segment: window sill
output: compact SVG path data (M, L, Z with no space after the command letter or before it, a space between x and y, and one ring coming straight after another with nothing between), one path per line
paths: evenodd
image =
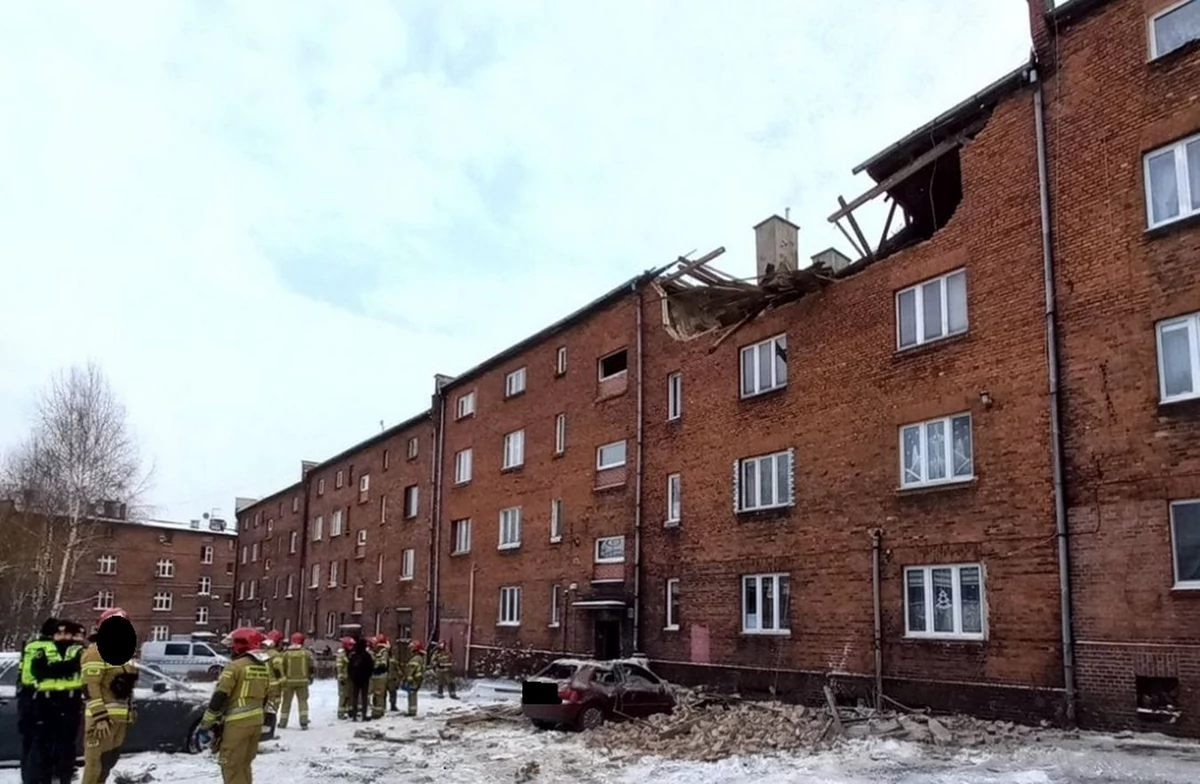
M739 390L739 397L740 401L746 402L758 400L782 393L787 390L788 386L786 382L784 384L764 390L748 393L741 393Z
M411 582L414 580L414 576L402 576L398 578L398 582Z
M746 637L791 637L791 630L767 631L762 631L742 630L739 636Z
M497 549L499 551L515 551L520 549L521 545L519 542L514 544L503 544L498 546Z
M557 450L552 453L552 459L559 459L565 456L565 449L561 450Z
M521 471L525 465L523 463L516 465L502 468L500 472L502 474L516 473Z
M497 622L496 625L497 627L506 628L519 628L521 624L518 622Z
M407 456L405 461L410 463L418 460L419 455L413 455L411 456Z
M562 544L562 536L552 536L549 540L549 544Z
M675 416L673 417L668 417L665 421L666 425L670 427L675 425L676 427L681 425L681 416Z
M471 554L470 553L470 550L463 550L459 551L454 551L450 553L450 557L457 557Z
M625 560L623 557L619 559L598 559L594 560L594 564L599 565L607 565L624 564Z
M626 485L626 481L622 479L622 481L611 484L594 486L593 491L596 492L602 492L616 490L624 488Z
M1184 57L1200 48L1200 39L1194 39L1170 51L1147 60L1147 65L1153 69L1165 69L1173 67L1180 58Z
M1174 410L1186 407L1190 404L1194 406L1200 404L1200 392L1195 394L1181 395L1166 399L1160 399L1158 403L1159 409Z
M1147 239L1152 240L1167 236L1177 231L1188 229L1200 224L1200 211L1188 215L1175 218L1152 227L1145 228L1143 236Z
M456 415L455 420L453 420L457 422L467 420L475 417L476 413L473 411L465 414L460 415ZM411 457L407 459L412 459Z
M895 494L901 497L916 496L972 488L977 484L977 477L972 477L943 482L896 488Z
M565 370L561 371L555 371L553 378L558 379L564 378L567 374Z
M560 628L560 624L558 623L550 623L547 628L554 629Z
M678 529L680 526L680 520L676 519L677 520L667 520L663 522L663 527L669 529L673 528Z
M968 636L960 635L931 634L925 635L915 635L906 633L902 640L908 642L915 643L930 642L935 643L978 644L986 642L986 637L982 635L972 635Z
M789 503L766 506L755 507L747 509L739 509L734 513L739 517L743 518L766 517L776 515L791 509L795 506L794 501Z
M402 519L406 521L410 520L414 520L418 518L419 514L414 514L410 515L404 515Z
M1172 594L1177 592L1183 594L1200 592L1200 582L1196 582L1194 583L1178 583L1172 586L1171 590Z
M456 482L452 485L452 489L456 489L464 487L470 485L472 480L469 479L465 480Z
M943 346L967 339L971 333L968 325L968 329L915 344L911 346L899 347L894 351L893 358L897 360L913 356L922 355L927 351L933 351Z
M506 401L521 397L525 394L525 389L511 394L506 394L502 399Z
M662 631L667 632L676 632L680 631L680 626L676 625L669 625L663 627Z

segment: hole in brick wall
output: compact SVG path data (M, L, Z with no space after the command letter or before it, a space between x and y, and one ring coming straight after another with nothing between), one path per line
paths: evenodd
M603 357L599 362L599 375L601 380L610 378L626 371L628 367L627 350L623 349L612 354Z
M1174 723L1182 713L1178 708L1178 678L1139 676L1136 678L1137 712L1140 720L1149 723Z

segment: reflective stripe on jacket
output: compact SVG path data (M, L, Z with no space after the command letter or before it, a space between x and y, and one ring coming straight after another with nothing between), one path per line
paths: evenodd
M336 655L335 661L336 669L336 678L339 683L348 681L349 657L343 647Z
M269 659L264 655L261 661L252 654L237 657L223 668L208 707L202 717L201 726L207 728L220 721L225 722L256 719L261 723L265 705L273 705L277 697L277 682L271 670Z
M93 643L88 646L81 656L82 676L87 695L87 702L85 708L85 717L97 719L107 718L116 721L124 721L128 719L132 697L132 693L125 699L118 698L112 691L112 683L116 677L125 674L137 676L136 666L129 663L117 666L108 664L99 653L97 646Z
M281 656L284 674L284 682L290 686L306 685L310 682L313 670L313 659L311 654L304 646L290 646Z
M20 667L20 686L28 688L35 688L37 683L32 671L32 663L38 653L53 650L57 651L53 642L39 639L29 642L23 650Z
M81 691L84 686L82 670L81 670L68 677L48 677L36 681L36 690L40 693ZM72 645L67 648L64 654L60 654L56 643L50 643L50 647L45 650L45 658L48 664L56 664L68 662L81 656L83 646L77 645Z
M375 650L372 654L373 664L372 679L386 678L388 674L389 662L389 652L386 647L382 647Z

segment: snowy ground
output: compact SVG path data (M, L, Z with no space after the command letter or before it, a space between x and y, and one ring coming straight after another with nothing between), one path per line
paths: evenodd
M518 701L519 695L512 684L479 682L459 701L439 700L423 692L420 717L412 719L395 714L368 724L336 721L336 690L330 681L314 685L310 730L287 729L277 740L264 744L253 771L257 784L294 784L301 781L348 782L352 784L423 784L427 782L551 782L687 784L785 784L1061 784L1079 782L1118 784L1195 784L1200 781L1200 746L1153 736L1127 738L1087 735L1064 746L1031 746L1014 753L945 750L888 740L850 741L834 751L802 756L734 758L716 763L679 762L659 759L612 759L585 745L578 734L537 731L528 726L455 728L458 739L438 737L446 719L474 704ZM221 782L214 756L146 754L126 757L117 765L116 774L150 773L150 781L168 784L207 784ZM401 744L356 739L353 732L368 727L394 737L415 737L415 742ZM17 770L0 771L0 784L19 784ZM519 773L533 761L539 770L527 779Z

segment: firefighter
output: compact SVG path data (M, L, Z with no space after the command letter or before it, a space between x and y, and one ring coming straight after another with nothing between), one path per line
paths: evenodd
M79 726L82 710L83 681L81 671L82 646L73 641L77 625L69 621L58 621L51 646L37 651L30 666L36 684L32 702L33 744L27 764L28 781L46 784L56 780L60 784L70 784L73 775Z
M401 642L397 640L389 650L389 665L387 685L387 694L390 710L394 712L398 710L397 699L400 684L402 680L402 655Z
M404 679L401 688L407 693L407 716L416 716L418 705L418 694L424 678L424 645L420 640L415 640L409 645L412 654L405 668Z
M451 699L457 699L455 682L453 675L453 661L445 641L437 641L431 663L436 673L437 679L437 694L439 698L444 696L443 691L448 688Z
M371 719L382 718L385 713L390 657L387 638L383 635L378 635L369 641L373 648L372 654L373 664L370 683L371 699Z
M81 658L81 668L87 700L85 706L84 756L85 764L80 784L103 784L118 760L128 727L136 718L132 706L133 689L138 677L136 667L131 663L111 665L101 657L94 633ZM96 632L104 621L112 617L128 618L123 609L115 608L102 613L96 625Z
M251 766L257 754L265 711L273 708L279 699L278 684L270 669L268 653L260 649L262 635L253 628L244 627L234 630L229 637L234 657L223 669L206 710L201 719L197 739L202 747L211 747L217 754L224 784L250 784L252 780Z
M18 731L22 737L20 755L20 765L22 772L22 781L28 781L31 775L25 772L33 747L35 730L32 713L32 704L37 682L32 669L33 659L39 655L47 655L47 650L54 646L53 637L59 626L59 620L49 617L43 624L38 637L28 642L22 652L19 675L20 679L17 695L17 703Z
M299 632L291 634L289 647L278 657L284 674L282 689L281 717L278 724L279 728L286 728L289 720L293 696L298 700L299 718L301 729L306 730L309 724L308 699L310 686L314 679L315 663L312 653L304 647L305 635Z
M338 686L338 719L345 719L349 717L350 709L351 686L349 678L349 655L354 647L354 638L345 635L340 641L341 645L337 652L335 660L337 682Z

